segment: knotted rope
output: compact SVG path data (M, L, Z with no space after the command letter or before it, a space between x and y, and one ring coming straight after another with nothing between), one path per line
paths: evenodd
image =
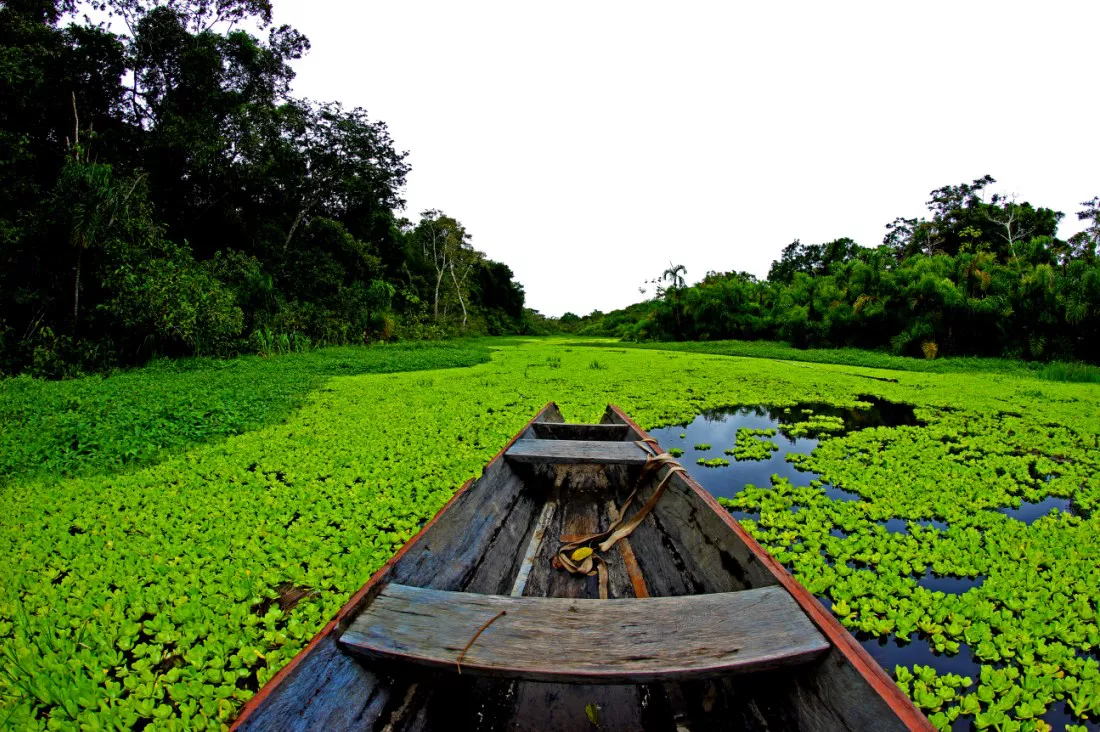
M645 518L659 500L672 476L676 473L686 472L668 452L657 452L658 444L654 438L648 437L635 443L647 453L647 458L635 487L619 512L618 516L605 531L585 536L562 544L557 554L557 561L567 572L588 576L597 574L599 578L599 593L601 599L608 599L608 572L606 563L590 545L598 541L598 551L606 553L620 540L629 536ZM649 475L659 470L663 465L670 468L645 504L629 520L624 521L627 511Z

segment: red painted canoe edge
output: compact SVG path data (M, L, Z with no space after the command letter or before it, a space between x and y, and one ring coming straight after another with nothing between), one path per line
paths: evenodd
M324 639L335 632L339 632L343 621L356 613L360 605L379 581L388 573L392 566L406 554L459 497L463 495L478 478L471 478L459 489L435 515L380 568L372 575L365 585L358 590L340 610L304 648L258 691L242 708L230 729L234 731L263 703ZM513 443L535 422L551 408L557 408L555 402L549 402L486 464L483 473L500 460Z

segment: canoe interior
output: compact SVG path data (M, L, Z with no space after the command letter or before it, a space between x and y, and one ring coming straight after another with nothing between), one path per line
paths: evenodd
M640 468L615 465L587 466L513 462L499 456L397 558L384 568L299 660L245 709L237 728L248 730L348 729L409 730L455 728L515 730L595 729L593 711L600 730L636 729L883 730L924 728L920 715L904 720L837 647L812 662L788 668L695 681L633 684L565 684L474 676L358 657L341 646L338 639L358 613L388 583L452 591L510 596L518 587L529 597L599 598L596 578L577 577L550 566L561 536L586 534L605 528L636 483ZM761 588L781 584L777 577L688 483L677 475L651 513L625 542L605 555L610 571L611 598L683 596ZM568 426L552 403L517 438L635 441L643 436L610 406L598 429ZM548 501L556 503L541 544L531 540ZM640 490L641 500L656 487L652 478ZM534 548L534 560L524 572L524 558Z

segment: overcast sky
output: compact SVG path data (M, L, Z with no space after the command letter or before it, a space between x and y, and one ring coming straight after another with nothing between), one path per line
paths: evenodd
M437 207L464 223L478 249L510 265L527 292L527 305L553 316L619 308L643 298L637 290L673 262L686 265L691 283L710 271L744 270L763 277L782 248L796 238L811 244L849 235L867 247L877 245L894 216L921 216L930 190L991 174L999 181L990 189L1066 212L1060 235L1079 231L1078 202L1100 195L1096 40L1100 3L933 2L844 4L834 3L502 3L338 0L275 0L276 23L288 23L308 35L314 49L296 65L295 95L363 107L388 124L397 147L410 152L406 215L415 221L420 210Z

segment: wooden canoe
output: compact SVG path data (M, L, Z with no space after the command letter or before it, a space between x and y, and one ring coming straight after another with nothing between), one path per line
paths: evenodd
M669 464L643 467L654 450L641 443L649 437L617 407L609 406L600 425L567 424L553 402L540 413L346 604L334 619L242 709L234 730L462 729L557 730L713 729L932 730L931 725L838 621L760 547L698 483ZM555 560L562 541L603 530L620 512L635 514L671 471L663 491L634 531L604 552L607 599L600 599L599 577L565 572ZM630 508L623 504L635 486L639 495Z

